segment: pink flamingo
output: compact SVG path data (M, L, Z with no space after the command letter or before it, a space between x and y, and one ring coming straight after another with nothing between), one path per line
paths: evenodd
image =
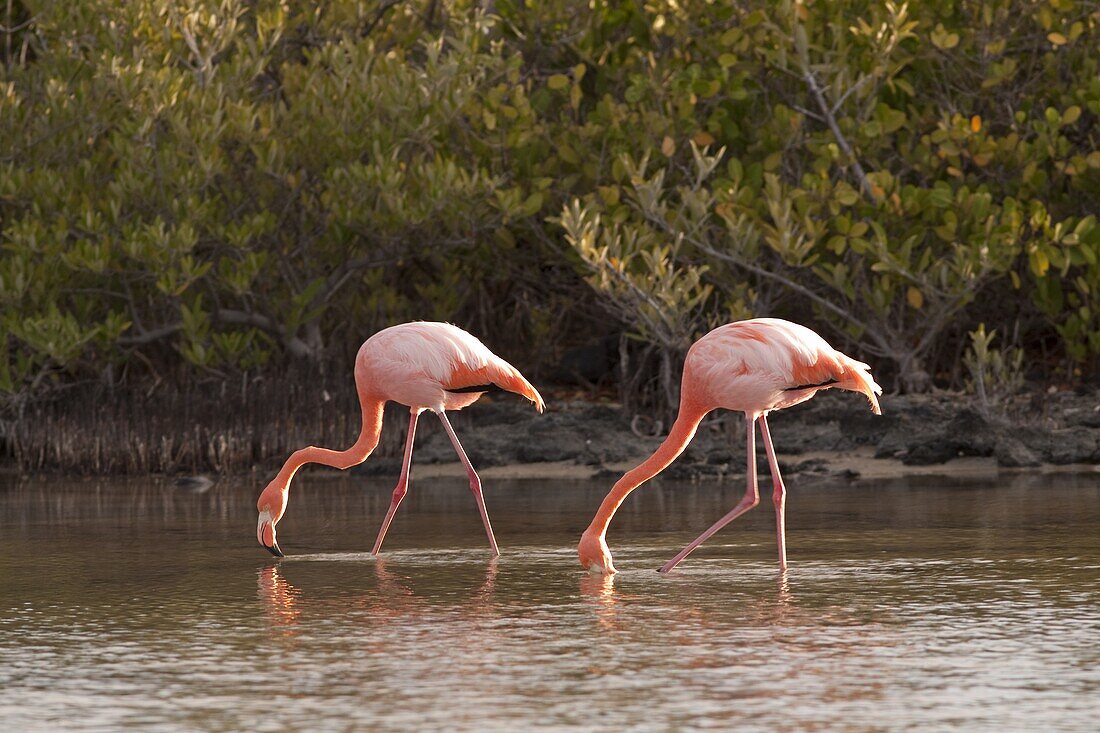
M371 553L377 556L394 515L408 488L411 456L418 417L423 410L432 410L438 416L466 470L494 556L500 555L482 496L481 481L446 416L445 410L458 410L473 404L486 392L499 389L520 394L533 402L540 413L545 408L541 396L519 371L493 353L474 336L448 323L414 322L388 327L369 338L359 349L354 366L354 377L362 411L362 428L358 439L348 450L338 451L310 446L294 452L258 498L257 537L261 545L278 557L284 556L276 540L275 526L285 512L290 483L296 471L305 464L317 463L343 469L363 463L379 442L384 403L391 400L410 407L410 418L402 466L391 503Z
M731 323L717 328L699 339L689 350L684 365L679 412L669 434L652 456L624 475L608 493L578 545L579 562L590 571L609 575L616 572L605 538L610 521L627 495L671 464L690 442L705 414L719 408L745 412L747 421L747 489L742 501L662 567L659 572L669 572L703 542L734 519L758 505L758 498L754 426L758 423L772 474L780 570L787 569L784 525L785 491L766 420L767 413L806 401L821 390L834 387L865 394L875 415L882 413L876 396L882 391L871 376L868 365L858 362L831 347L821 336L806 327L780 319L762 318Z

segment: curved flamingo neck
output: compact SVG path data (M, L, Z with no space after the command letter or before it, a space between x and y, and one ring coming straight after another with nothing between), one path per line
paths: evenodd
M295 451L287 460L272 483L286 492L293 477L299 468L310 463L316 463L342 469L364 462L377 445L380 437L385 401L372 398L360 392L360 399L362 414L362 425L360 435L354 444L346 450L338 451L312 446Z
M702 419L710 411L688 402L682 401L678 415L667 437L652 455L636 467L628 472L614 485L601 504L589 527L589 531L604 535L614 515L626 497L639 486L665 469L681 454L693 437Z

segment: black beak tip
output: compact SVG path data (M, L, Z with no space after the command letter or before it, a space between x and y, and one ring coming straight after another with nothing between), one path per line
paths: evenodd
M286 556L279 547L277 541L271 546L264 546L270 553L276 557L281 558Z

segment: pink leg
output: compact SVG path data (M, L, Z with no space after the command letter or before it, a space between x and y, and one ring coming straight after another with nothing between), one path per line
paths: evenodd
M451 441L467 471L470 483L470 487L477 503L494 558L500 554L495 539L485 505L481 488L481 481L479 477L462 447L457 436L443 411L438 411L437 413Z
M413 448L415 432L420 409L414 407L410 413L410 419L407 439L405 447L402 467L397 485L392 494L392 501L378 534L372 551L372 555L378 554L399 505L406 494L410 475L411 457Z
M773 503L775 508L779 562L780 570L785 571L787 567L785 544L785 496L786 492L779 468L765 416L761 416L758 420L760 426L762 438L767 455L773 480Z
M682 551L660 568L658 572L667 573L674 568L695 549L727 524L757 505L759 501L757 482L755 446L755 424L753 415L747 413L747 486L745 495L739 503L728 513L687 546Z

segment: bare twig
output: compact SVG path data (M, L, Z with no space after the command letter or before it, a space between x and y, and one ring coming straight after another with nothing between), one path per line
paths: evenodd
M181 23L180 30L185 42L192 53L197 60L194 70L199 79L200 84L205 85L207 81L207 74L210 63L210 59L204 56L198 47L195 37L187 27Z
M801 113L806 116L821 122L825 122L826 121L824 117L817 113L795 104L790 104L791 108Z
M215 311L214 316L217 320L231 324L250 325L273 334L281 338L286 348L294 355L302 357L316 356L307 344L294 334L290 333L282 326L278 324L271 319L261 314L222 308Z
M138 346L147 344L165 338L174 334L182 329L182 324L177 323L167 326L150 330L139 329L135 335L129 336L122 336L118 338L117 343L123 346Z
M315 356L312 349L303 341L267 316L233 309L219 308L212 312L213 319L229 324L253 326L278 337L289 351L296 356ZM117 344L124 346L142 346L171 336L182 330L182 323L176 323L149 330L141 330L133 335L120 337Z
M326 281L325 289L311 302L311 306L322 304L330 300L335 294L347 281L354 272L365 269L385 266L393 263L395 258L378 259L368 256L346 261L330 274Z
M26 28L33 24L37 19L37 15L19 24L12 27L7 27L0 24L0 33L5 34L13 34Z
M820 109L826 123L832 132L838 144L850 161L866 196L874 200L873 187L852 148L840 129L834 113L835 110L830 107L816 78L810 69L806 67L803 77Z
M834 104L831 109L832 114L835 114L841 107L850 95L854 93L873 77L869 75L865 75L858 81L846 90Z

